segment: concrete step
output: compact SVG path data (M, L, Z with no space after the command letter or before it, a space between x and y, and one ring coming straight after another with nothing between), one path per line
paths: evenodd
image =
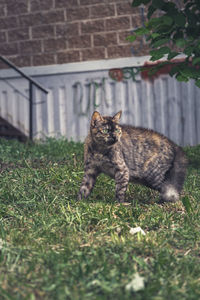
M27 141L28 137L24 135L24 134L14 127L8 122L4 119L0 117L0 138L11 139L17 139L22 142L23 142Z

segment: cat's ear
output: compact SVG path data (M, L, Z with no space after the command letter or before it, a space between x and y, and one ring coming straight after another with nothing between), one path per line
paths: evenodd
M113 120L118 123L121 117L122 113L121 109L120 111L113 116Z
M95 126L95 125L98 121L102 121L102 117L99 112L95 111L92 116L91 121L91 125L94 126Z

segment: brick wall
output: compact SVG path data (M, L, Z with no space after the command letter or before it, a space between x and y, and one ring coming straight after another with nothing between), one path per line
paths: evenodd
M132 44L125 40L132 30L141 24L142 20L141 11L137 8L132 8L130 4L132 0L0 0L0 54L8 58L18 66L31 66L46 65L93 60L124 57L128 57L134 54L139 55L145 55L148 53L145 43L141 42L132 48Z

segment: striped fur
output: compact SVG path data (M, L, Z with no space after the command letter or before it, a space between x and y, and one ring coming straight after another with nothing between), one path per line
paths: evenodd
M124 203L126 190L129 182L133 182L142 184L159 191L161 195L161 202L168 201L177 201L183 186L186 170L187 161L182 149L164 136L154 131L142 128L135 127L127 125L119 125L119 120L121 116L121 110L113 117L101 116L98 112L94 112L91 120L90 131L86 139L84 149L84 174L78 197L78 199L87 198L91 192L97 177L102 172L114 178L116 183L116 200Z

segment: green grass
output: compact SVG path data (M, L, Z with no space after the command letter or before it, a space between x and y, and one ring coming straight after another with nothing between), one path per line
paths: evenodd
M99 177L93 192L88 200L77 202L76 197L83 174L83 145L65 141L50 139L42 144L21 144L15 141L0 140L0 164L1 170L0 177L0 299L28 300L95 299L152 299L156 300L169 299L200 299L200 207L199 203L200 195L200 146L185 149L190 161L187 178L184 189L183 202L161 205L157 204L158 200L158 194L144 187L130 184L127 194L127 198L131 205L126 206L117 204L114 200L114 181L103 175ZM135 273L144 279L144 288L137 291L125 289L132 280ZM132 236L129 232L130 228L139 226L145 231L147 235L136 234Z

